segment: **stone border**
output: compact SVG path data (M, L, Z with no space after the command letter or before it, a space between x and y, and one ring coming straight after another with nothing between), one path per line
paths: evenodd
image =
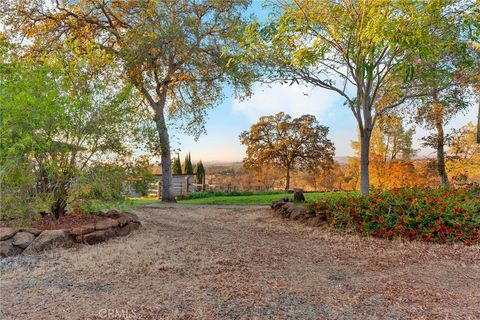
M288 198L273 201L271 205L271 209L278 215L282 216L282 218L296 220L303 222L310 226L318 226L326 220L314 212L309 212L306 207L301 205L297 205L292 202L290 202Z
M6 257L21 254L34 254L57 247L68 248L77 243L88 244L90 245L102 242L114 237L124 236L128 235L131 231L138 229L141 225L137 215L133 213L119 213L115 210L111 210L105 216L105 218L93 224L89 224L83 225L69 229L43 230L32 228L18 228L0 227L0 257Z

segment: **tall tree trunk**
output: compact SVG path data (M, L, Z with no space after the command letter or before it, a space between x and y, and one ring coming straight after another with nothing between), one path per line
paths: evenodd
M164 112L167 100L168 88L166 84L162 85L157 79L157 84L156 91L158 98L158 103L152 96L144 86L140 83L136 82L137 89L142 93L155 113L154 118L159 138L160 146L162 170L162 189L161 194L162 202L176 202L172 187L172 179L171 156L169 137L167 125L166 124Z
M162 202L175 202L175 196L173 192L172 183L172 172L171 155L169 137L168 131L162 107L162 111L158 112L155 120L160 142L161 154L162 176L162 187L161 198Z
M445 152L444 148L445 144L445 138L443 124L443 116L442 107L438 99L438 95L435 91L433 96L434 102L435 122L435 126L437 133L436 149L437 153L437 170L439 175L441 186L447 188L449 187L448 177L445 166Z
M444 132L443 125L441 122L436 122L437 138L437 144L436 148L437 154L437 170L439 175L441 186L444 187L448 188L449 186L448 176L446 171L445 164L444 136Z
M289 190L290 188L290 166L287 166L286 173L286 179L285 190Z
M369 152L370 146L371 130L367 129L361 130L360 144L361 142L360 151L360 190L362 195L368 195L369 191Z
M53 192L53 202L51 206L51 212L56 221L57 220L62 216L65 214L67 205L68 192L68 188L69 182L67 181L59 181L55 186Z
M172 184L172 173L171 154L169 136L164 113L165 108L167 99L167 88L166 86L161 89L157 90L159 96L159 100L156 106L155 111L155 120L158 133L159 137L161 153L162 175L162 190L161 197L162 202L176 202Z

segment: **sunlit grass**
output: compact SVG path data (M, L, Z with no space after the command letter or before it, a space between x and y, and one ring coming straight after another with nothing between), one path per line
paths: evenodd
M260 194L262 195L232 196L214 196L202 198L195 199L183 200L178 201L178 203L185 204L232 204L239 205L243 204L258 205L266 205L271 204L272 201L286 197L293 198L293 194ZM304 193L306 201L312 201L316 200L337 198L349 194L346 192L319 192L315 193Z

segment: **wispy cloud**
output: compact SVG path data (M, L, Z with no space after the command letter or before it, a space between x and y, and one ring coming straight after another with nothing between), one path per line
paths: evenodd
M232 108L234 112L243 115L252 123L256 122L260 116L271 115L276 113L282 111L296 117L305 114L312 114L318 117L326 115L334 108L341 106L343 102L338 94L326 90L298 85L286 85L276 84L266 85L259 85L253 90L254 94L251 98L245 101L234 100L232 104Z

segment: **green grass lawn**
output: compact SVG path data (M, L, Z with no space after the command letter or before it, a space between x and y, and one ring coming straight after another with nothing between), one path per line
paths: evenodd
M178 201L178 203L185 204L226 204L239 205L243 204L258 205L269 205L273 201L281 198L285 196L284 194L259 194L261 195L231 196L213 196L209 197L185 200ZM312 200L318 200L330 198L337 198L347 194L347 192L326 192L322 193L306 193L304 194L307 201ZM293 194L287 194L288 198L293 198Z

